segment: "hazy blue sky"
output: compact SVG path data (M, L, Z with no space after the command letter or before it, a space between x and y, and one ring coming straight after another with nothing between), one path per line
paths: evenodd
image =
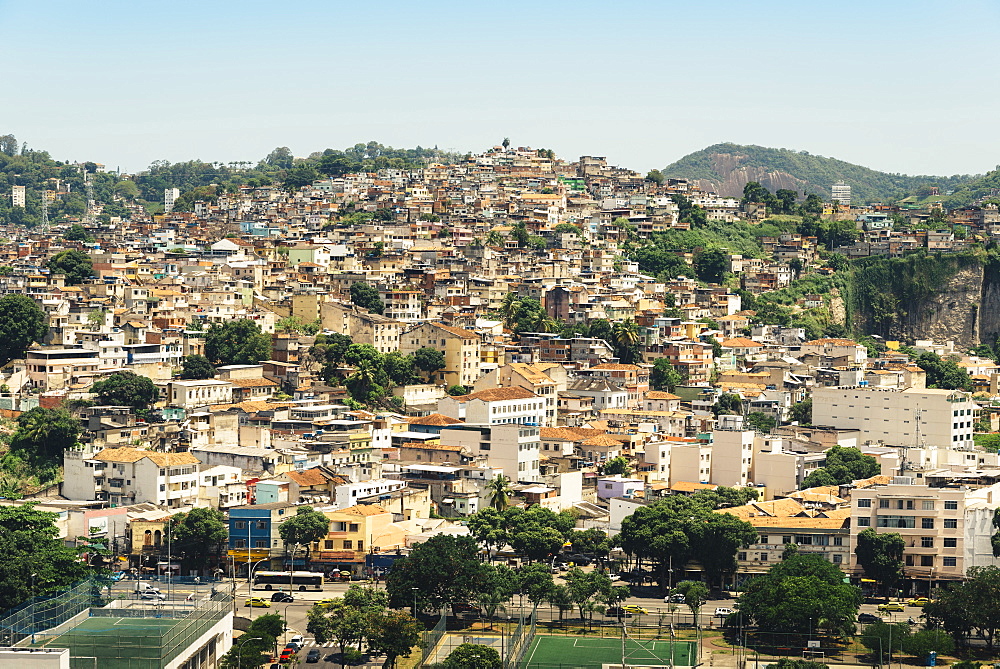
M689 152L723 141L805 150L893 172L943 174L984 172L1000 163L996 37L1000 8L997 2L854 1L740 2L717 1L603 2L450 1L400 2L174 0L170 2L50 0L44 3L0 1L5 56L0 60L0 130L64 160L94 160L127 170L142 169L155 159L258 160L276 146L289 146L296 155L373 140L395 146L425 146L478 151L509 137L515 145L551 148L564 159L590 153L638 170L662 167Z

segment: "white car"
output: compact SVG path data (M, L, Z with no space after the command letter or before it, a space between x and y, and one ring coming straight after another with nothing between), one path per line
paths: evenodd
M158 600L163 601L167 597L158 591L154 590L147 590L139 594L139 598L145 600Z
M726 617L734 613L734 609L725 607L717 607L714 612L714 616L721 617Z

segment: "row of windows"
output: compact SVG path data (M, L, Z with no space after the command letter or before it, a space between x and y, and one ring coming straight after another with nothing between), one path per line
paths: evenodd
M915 500L895 500L895 509L915 510ZM921 504L921 510L935 510L935 500L920 500ZM857 499L857 506L860 508L871 508L873 499L868 498ZM957 500L944 500L944 510L958 510L958 504ZM879 508L892 508L892 500L886 499L879 499Z
M934 567L934 556L927 555L925 556L919 556L905 555L905 566L916 566L918 562L920 567ZM957 567L957 557L946 557L948 556L942 558L942 563L944 567Z
M355 550L353 540L342 540L342 550ZM335 550L335 540L324 540L324 550ZM364 550L364 540L358 540L356 550L360 551Z

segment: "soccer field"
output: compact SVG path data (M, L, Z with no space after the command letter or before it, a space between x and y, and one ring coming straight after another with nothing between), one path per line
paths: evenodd
M622 660L622 645L620 640L612 638L579 638L538 634L534 639L519 669L554 669L599 668L606 664L620 665ZM626 665L687 667L696 664L696 643L688 641L652 640L645 641L626 640Z

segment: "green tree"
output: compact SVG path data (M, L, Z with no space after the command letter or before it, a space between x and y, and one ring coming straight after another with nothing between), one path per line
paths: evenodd
M718 397L716 403L713 407L713 412L717 415L741 415L743 406L742 399L738 394L732 393L721 393Z
M389 594L391 606L399 608L409 607L414 599L413 587L417 589L418 610L425 608L438 609L452 602L464 602L473 600L484 579L483 565L478 558L479 548L473 538L444 535L436 535L414 546L409 555L396 560L386 579L386 589Z
M228 365L239 364L256 364L271 357L271 340L269 336L262 333L260 327L252 320L241 319L220 324L214 324L205 332L205 356L214 364Z
M376 288L367 283L361 282L354 282L350 287L350 297L352 303L373 313L382 315L384 312L384 305Z
M650 376L650 381L654 389L661 391L672 392L683 380L680 373L678 372L667 358L658 358L654 361Z
M408 657L414 648L421 645L421 637L425 630L422 624L408 613L396 610L388 610L375 617L371 624L368 636L369 649L374 653L387 655L383 667L391 668L396 666L396 662L399 657Z
M988 648L993 649L1000 627L1000 568L975 566L968 569L965 582L952 584L937 591L934 599L923 608L929 625L941 627L950 633L960 645L966 645L970 636L978 636L986 642Z
M340 649L342 668L345 663L343 659L349 646L355 643L360 644L364 637L372 633L372 615L364 610L347 604L341 596L324 606L314 605L307 614L307 632L312 633L318 643L336 642Z
M760 412L751 412L746 417L747 427L754 430L767 434L773 430L777 422L773 416Z
M519 248L525 248L528 244L530 237L525 224L523 221L518 221L513 227L511 231L511 238L517 242Z
M5 584L0 590L0 610L7 610L26 602L33 594L38 595L66 588L87 576L92 571L80 558L76 550L65 545L56 526L58 514L39 511L35 502L18 506L0 506L0 550L5 557L0 562L0 582Z
M798 554L799 548L797 544L793 543L785 543L783 549L781 557L782 561L786 560Z
M326 537L331 520L325 515L309 506L298 506L295 515L281 523L279 527L279 534L286 547L297 546L308 546Z
M954 641L948 633L940 629L923 629L904 637L903 648L904 652L925 662L932 651L940 655L951 655L955 647Z
M133 180L122 180L115 184L114 190L117 195L125 199L130 201L134 200L140 196L140 190Z
M855 554L867 577L876 581L879 588L888 602L889 593L900 584L903 576L903 555L906 543L898 533L877 532L874 528L869 527L858 533Z
M197 380L214 378L216 374L216 370L205 356L198 354L194 354L185 357L182 361L182 370L180 374L180 379L190 379Z
M802 659L785 657L780 659L774 664L766 665L765 669L828 669L828 665L819 662Z
M92 268L93 262L89 255L76 249L70 249L58 253L48 261L47 268L53 273L59 273L64 274L67 285L77 285L94 276Z
M492 619L498 610L512 598L518 587L516 573L505 565L485 565L483 569L482 582L477 594L477 600L484 609L487 616Z
M441 669L499 669L503 666L500 655L492 646L464 643L452 650L441 665Z
M774 194L775 200L775 209L777 213L786 214L794 214L796 209L795 205L798 195L797 191L786 189L777 189Z
M911 631L909 625L903 622L895 623L876 622L865 626L860 639L861 644L867 648L876 656L878 664L882 664L890 659L893 652L901 652Z
M508 506L510 497L513 491L510 486L510 479L501 473L496 476L487 483L486 489L487 494L490 498L492 507L498 511L502 511Z
M628 459L623 456L617 456L606 461L602 467L602 474L606 476L617 476L615 475L628 476L631 472L631 467Z
M677 583L672 592L676 594L680 594L684 597L685 603L691 611L694 617L695 625L698 626L698 619L701 607L709 599L709 590L705 583L698 581L687 580Z
M415 372L415 366L413 356L405 355L398 351L392 351L383 357L381 363L391 385L396 386L405 386L416 382L419 379Z
M464 386L456 384L448 387L446 391L449 396L463 396L469 394L470 390Z
M61 465L63 452L78 446L78 441L82 428L80 422L64 409L52 409L36 407L21 414L17 419L17 428L10 442L11 452L25 456L27 460L42 464L51 463L57 466Z
M791 420L799 423L800 425L807 426L812 424L812 399L811 397L792 405L791 410Z
M936 354L928 352L922 352L915 359L915 364L925 371L927 388L956 389L968 391L972 389L972 380L968 373L952 360L945 360Z
M120 371L112 374L104 379L93 384L90 391L97 395L97 400L101 405L128 406L137 411L146 411L159 398L159 391L150 379L130 371Z
M618 543L627 553L654 561L660 583L664 585L668 582L668 570L671 566L676 571L682 571L692 558L701 561L714 578L734 569L737 551L757 538L756 532L751 525L728 514L713 513L718 497L706 496L671 496L639 508L623 520L622 529L617 538Z
M4 365L11 360L22 357L29 346L34 342L40 342L48 332L48 317L36 302L27 296L11 294L0 297L0 365Z
M708 283L721 283L725 278L729 270L729 258L728 254L720 249L714 248L704 250L696 255L694 261L694 267L697 278Z
M657 184L658 185L662 185L664 181L664 177L661 171L656 169L653 169L648 172L645 178L645 181Z
M853 634L855 630L855 619L862 600L860 589L844 582L843 571L819 555L794 555L772 566L766 574L751 578L738 602L740 613L765 632L800 633L821 629L840 634Z
M302 165L289 169L282 183L286 190L293 192L310 185L319 179L320 175L316 169L309 165Z
M638 325L633 319L627 319L615 323L612 329L613 341L617 356L623 364L632 364L640 357L639 350L639 346L641 339Z
M222 513L209 507L197 507L186 513L177 514L170 519L168 530L172 544L172 548L175 554L183 555L188 567L202 574L210 557L218 554L220 547L228 537L227 523Z
M88 234L84 227L78 224L74 224L70 228L63 236L64 240L75 241L93 242L94 238Z
M855 480L869 478L880 473L880 466L874 457L863 454L858 448L834 446L826 452L826 460L824 466L815 470L803 480L802 488L806 488L827 485L839 485L849 483Z
M517 573L519 591L532 603L535 610L544 601L548 599L555 584L549 566L545 564L534 563L522 567Z
M547 597L548 604L557 608L559 612L559 620L561 622L566 611L571 611L575 605L568 585L564 584L554 584Z
M428 378L432 380L434 373L445 368L446 364L444 354L438 349L427 346L419 349L413 353L414 366L428 375Z

